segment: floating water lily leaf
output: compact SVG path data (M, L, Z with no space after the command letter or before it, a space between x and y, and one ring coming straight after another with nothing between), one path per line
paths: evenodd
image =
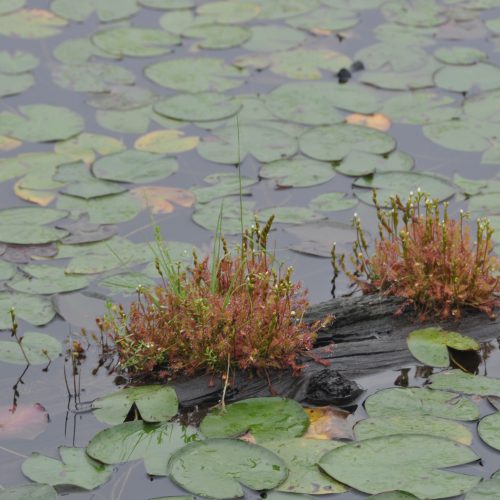
M431 386L434 389L448 390L466 394L472 394L480 396L495 396L500 397L500 379L485 376L468 374L459 370L450 370L452 371L441 372L430 376Z
M413 158L406 154L398 151L393 152L389 156L385 157L359 151L351 151L335 168L336 171L344 175L357 177L372 174L376 172L393 172L400 171L405 172L411 170L414 164Z
M77 114L65 107L38 104L34 105L19 106L19 113L6 112L0 113L0 132L28 142L46 142L58 140L65 140L83 131L84 127L84 122L80 115Z
M313 186L325 183L331 180L335 175L335 171L331 164L317 161L304 157L299 156L291 159L275 161L262 166L259 172L259 177L263 178L274 179L277 187L306 187Z
M154 110L158 113L172 119L188 121L209 121L225 119L235 115L242 107L241 103L234 99L223 94L212 92L204 92L195 94L178 94L164 99L158 102L154 106Z
M24 6L25 4L25 0L0 0L0 15L6 14L10 12L14 11Z
M31 277L25 278L18 278L8 283L9 287L18 292L44 295L51 294L68 292L85 288L90 283L86 277L76 276L72 276L65 274L64 268L47 265L41 265L29 264L22 267L23 271Z
M0 361L15 364L19 364L23 365L27 364L26 357L30 364L36 365L47 364L60 355L62 347L60 342L52 336L46 334L33 332L27 332L23 334L21 342L22 348L16 340L8 341L0 341Z
M319 214L313 211L311 208L298 206L277 206L264 209L258 211L258 216L261 221L265 222L272 216L274 216L274 222L278 223L297 224L312 223L326 218L323 214Z
M467 65L482 61L487 59L487 54L480 50L469 47L441 47L434 52L434 55L438 60L447 64L456 65Z
M0 74L0 97L15 95L24 92L35 84L35 81L33 77L30 73L18 74Z
M9 312L12 307L16 312L16 317L24 320L33 325L40 326L48 323L55 317L55 311L50 300L46 298L38 296L19 293L4 292L0 292L0 330L8 329L12 326L11 317Z
M40 39L60 34L60 28L67 24L66 20L46 10L40 9L22 9L0 16L0 34L5 36L18 37L24 39Z
M397 22L404 25L430 27L440 25L446 22L447 17L444 13L444 8L433 0L414 0L411 4L407 4L404 0L393 0L384 4L381 10L383 14L388 20Z
M398 45L391 43L377 43L366 47L357 52L355 58L362 61L366 69L371 70L384 70L390 72L398 72L402 73L416 70L424 66L430 58L423 49L414 47L410 51L406 45Z
M68 485L77 486L86 490L91 490L105 483L112 476L112 468L94 461L88 456L83 448L73 448L61 446L59 450L61 461L36 453L24 461L21 468L24 475L36 482L49 484L53 486L62 485Z
M437 27L422 27L403 25L392 23L382 23L375 27L373 31L379 41L391 44L396 40L400 43L411 47L426 46L432 45L436 42L433 38L438 30Z
M6 243L26 245L41 244L58 241L69 234L66 231L54 228L40 226L37 224L0 224L0 242Z
M199 138L195 136L185 136L184 132L177 130L156 130L158 131L151 132L139 138L135 141L134 146L137 150L160 154L174 154L188 151L195 148L198 144Z
M188 9L194 6L194 0L139 0L139 4L148 7L156 9L174 10L179 9Z
M329 82L313 82L307 83L295 82L285 84L275 89L266 96L264 101L269 110L280 119L313 125L328 125L343 122L343 116L335 109L338 108L349 111L365 113L372 113L378 110L381 105L377 95L372 91L364 87L353 85L347 86Z
M126 422L101 431L94 436L87 447L87 453L93 458L106 464L116 464L140 459L144 459L146 470L150 475L168 475L168 463L173 453L182 448L188 443L201 439L195 428L182 426L177 423L146 423L140 420Z
M237 195L241 192L242 195L250 194L246 188L257 183L255 179L250 178L236 174L223 172L224 173L216 173L206 176L203 180L213 186L205 187L194 187L191 189L199 203L207 203L215 199L232 195Z
M293 493L298 493L315 495L324 494L333 494L345 492L346 487L322 473L317 464L321 457L328 452L344 444L342 442L330 440L319 440L300 438L294 438L285 440L264 442L262 445L280 457L284 462L289 471L287 479L275 489L279 491Z
M136 198L144 208L150 209L153 214L160 214L171 213L175 208L174 203L183 207L191 207L196 201L196 197L193 190L189 191L183 189L164 186L144 186L131 189L130 194Z
M462 494L474 487L480 481L479 477L439 470L438 469L469 463L480 459L470 448L449 440L425 435L394 435L370 439L341 446L323 456L319 462L320 467L337 480L365 493L375 494L397 489L411 493L420 498L441 498Z
M290 27L273 24L257 26L251 28L251 39L243 45L245 49L256 52L267 52L284 51L295 47L305 41L307 35L302 31Z
M2 260L14 263L28 263L33 260L41 260L53 257L57 254L58 251L55 243L48 243L50 244L34 245L7 245L5 250L2 255Z
M180 40L178 36L168 33L163 30L147 28L129 27L120 27L103 30L98 32L92 36L92 42L98 47L106 52L119 56L150 57L164 54L171 51L170 46L180 44Z
M149 183L166 177L177 171L178 165L175 159L152 153L150 152L129 150L119 153L110 155L100 159L95 162L92 168L94 175L99 178L109 180L121 182L140 183Z
M301 436L306 430L309 424L307 415L302 407L294 400L275 397L266 398L254 398L241 401L228 405L224 411L216 409L211 411L202 421L200 425L200 431L209 438L236 437L249 431L257 441L287 438Z
M490 480L483 481L465 495L465 500L500 500L500 473L497 471L491 478Z
M181 91L190 92L224 91L241 86L244 82L241 78L247 76L247 73L232 66L227 65L222 59L214 58L187 58L172 60L158 63L148 66L145 71L146 76L159 85Z
M162 385L151 385L147 386L134 387L122 389L97 399L92 404L94 416L100 421L112 425L123 423L134 405L142 419L147 422L156 422L167 421L177 414L178 408L178 401L176 393L173 388Z
M60 62L69 65L79 65L87 63L93 56L97 56L109 59L119 59L119 56L108 53L102 50L91 42L91 40L87 38L74 38L64 41L55 47L53 51L54 57Z
M95 94L85 101L91 106L98 109L109 110L120 110L118 111L132 110L145 107L150 105L157 100L157 96L150 90L143 87L127 85L118 85L112 87L104 93Z
M321 7L299 17L295 17L287 20L287 24L296 28L308 31L314 35L327 36L333 32L346 30L355 26L359 21L357 13L346 9L333 9L325 7Z
M340 124L336 125L313 128L303 134L300 138L300 148L306 155L319 160L330 161L338 161L343 159L352 151L358 151L375 154L385 154L391 151L395 148L396 144L392 137L380 131L357 125Z
M29 484L10 488L0 491L0 500L56 500L59 498L57 492L52 486L44 484Z
M496 412L483 418L478 425L478 432L482 440L487 444L493 448L500 451L500 412Z
M15 224L38 224L40 225L50 223L61 219L67 216L68 212L61 210L51 208L29 207L17 207L0 210L0 224L4 225Z
M282 131L265 126L244 124L238 128L231 126L215 130L216 135L204 138L199 144L197 150L200 155L207 160L220 163L231 164L237 164L250 154L259 161L265 163L291 156L296 152L297 148L296 140L288 134Z
M5 281L3 280L8 280L13 277L16 271L16 270L15 266L14 266L8 262L1 260L0 263L0 280Z
M109 239L116 234L116 226L109 224L101 225L95 224L91 224L87 215L82 215L75 221L59 223L58 222L57 227L67 230L70 234L62 239L61 243L68 245L77 244L96 242ZM56 251L50 256L53 256L58 252Z
M487 20L486 23L485 23L489 30L493 32L495 34L500 34L500 16L496 18Z
M448 347L457 350L463 351L472 350L476 351L480 349L480 344L475 340L467 336L463 336L456 332L446 331L439 328L431 327L412 331L407 338L408 347L413 356L419 361L429 366L438 367L448 367L450 363Z
M266 0L254 0L263 8L258 18L265 19L283 19L300 15L308 12L315 8L319 5L319 0L274 0L273 2L269 2Z
M122 133L130 133L141 134L147 131L152 120L161 124L164 128L168 127L177 128L182 125L182 122L170 120L162 116L154 112L151 105L128 110L100 109L96 111L96 119L100 126L111 131Z
M50 7L52 11L67 19L79 22L83 22L95 11L100 21L107 22L125 19L134 15L139 9L135 0L108 0L104 3L100 0L87 0L83 2L80 0L53 0Z
M379 391L368 397L365 403L365 409L370 417L380 417L400 415L401 416L422 416L426 415L457 420L476 420L479 416L479 411L476 405L468 399L459 395L449 392L438 390L432 390L424 388L390 388Z
M371 498L375 500L416 500L419 498L407 492L399 491L391 491L369 496L368 498Z
M391 416L385 415L381 417L374 417L359 421L354 428L356 439L362 440L397 434L421 434L449 439L465 445L471 445L473 439L472 434L468 428L461 424L453 421L430 416L400 415Z
M434 74L434 81L437 86L443 89L458 92L470 92L471 90L486 91L492 90L500 88L500 67L491 64L483 63L472 64L474 65L460 66L448 66L441 69Z
M116 294L128 295L130 294L137 293L138 286L147 288L155 286L157 283L155 280L143 273L133 272L129 272L127 273L122 273L111 276L98 283L98 286L105 288Z
M252 36L252 32L247 27L233 26L226 26L218 24L203 24L191 26L182 32L183 36L190 38L202 39L197 44L199 47L209 49L222 49L236 47L248 41Z
M288 471L282 459L261 446L249 444L243 441L226 439L210 439L210 440L191 443L175 453L172 457L168 467L171 477L175 483L193 494L223 499L227 499L245 496L241 484L251 489L258 490L268 490L276 487L286 479Z
M202 4L197 9L197 14L213 19L222 24L234 24L243 23L252 19L259 15L261 8L258 3L241 1L235 2L224 0L226 1L219 1Z
M353 435L352 426L353 428L352 414L346 410L330 406L322 406L324 407L304 408L309 418L310 424L304 438L325 440L338 439L353 439Z
M49 422L49 416L44 407L37 402L33 405L18 405L14 407L4 407L0 409L0 439L13 439L32 440L45 431Z
M346 194L343 192L330 192L316 197L312 199L309 205L313 210L324 211L339 211L353 209L358 203L358 199L346 197Z
M66 155L72 157L74 161L83 161L89 165L95 160L95 153L103 156L123 151L127 148L122 141L109 136L94 134L84 132L73 138L63 141L57 142L54 147L55 153Z
M22 142L16 139L4 136L0 136L0 151L9 151L17 148L21 146ZM5 176L6 175L2 172L3 176Z
M271 500L312 500L313 497L309 495L304 495L300 494L280 492L274 490L266 493L266 499Z

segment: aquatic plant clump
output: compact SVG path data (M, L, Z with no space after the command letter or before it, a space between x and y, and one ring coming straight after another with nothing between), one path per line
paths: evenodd
M211 256L200 261L194 252L192 265L185 271L171 261L167 250L163 243L156 259L156 267L164 283L154 288L138 290L138 299L132 304L127 314L121 306L112 306L103 318L98 319L98 327L113 340L120 368L133 375L156 373L160 378L201 373L223 374L234 368L259 372L269 369L291 369L296 372L302 368L297 359L299 354L311 348L320 323L307 324L301 319L308 305L307 294L300 284L292 282L292 267L283 272L275 269L275 258L266 251L267 238L272 222L272 217L261 230L257 221L253 227L243 233L241 246L231 254L223 237Z
M449 219L447 202L440 208L438 200L433 200L419 190L416 194L411 193L405 204L397 197L391 197L389 210L383 209L378 202L375 190L372 195L377 212L379 237L375 242L374 251L371 255L358 215L354 217L353 223L357 235L351 258L355 271L347 271L343 256L339 259L340 265L351 280L359 286L364 293L380 293L385 295L402 297L406 299L398 313L410 306L415 307L421 319L432 317L459 319L464 308L473 308L494 317L494 309L500 305L500 283L499 279L500 261L493 253L492 228L488 220L483 218L477 219L474 242L468 214L460 211L460 220Z

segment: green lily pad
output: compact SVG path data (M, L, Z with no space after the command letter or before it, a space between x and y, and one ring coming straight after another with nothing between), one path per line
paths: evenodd
M122 111L133 110L150 106L157 100L157 96L149 89L135 85L118 85L112 87L104 93L96 94L87 99L86 103L97 109Z
M228 499L245 496L241 484L251 489L258 490L267 490L275 488L285 480L288 472L285 463L277 456L261 446L249 444L243 441L226 439L210 439L210 440L191 443L175 453L172 457L169 464L169 470L172 480L180 486L193 494L222 499Z
M369 496L368 498L371 498L375 500L416 500L419 498L407 492L399 491L390 491L392 492L387 492Z
M145 70L146 76L156 83L162 86L180 91L191 92L223 91L238 87L245 82L240 78L247 76L247 73L232 66L227 65L222 59L214 58L186 58L161 62L148 66Z
M482 440L491 447L495 449L500 451L500 412L497 412L482 418L478 425L478 432Z
M415 47L410 51L406 45L400 45L392 43L376 43L363 48L357 52L355 58L362 61L366 69L371 70L383 70L391 73L396 72L403 73L416 70L424 66L430 58L427 53L423 49Z
M486 60L488 56L483 51L469 47L441 47L434 52L434 55L438 60L447 64L456 65L467 65Z
M34 77L30 73L18 74L0 74L0 97L9 96L19 94L27 90L35 84Z
M318 196L312 199L309 205L313 210L322 211L339 211L353 209L358 204L358 200L354 198L346 197L346 193L342 192L330 192Z
M204 24L191 26L182 32L183 36L196 39L201 39L197 44L199 47L207 49L222 49L240 46L252 37L252 32L249 28L238 26L221 25L215 24Z
M17 207L0 210L0 224L4 225L15 224L38 224L40 225L50 223L62 219L68 215L67 211L50 208L32 206L34 207Z
M98 286L108 289L111 293L118 294L127 295L135 293L139 286L147 288L156 285L156 281L144 273L132 272L127 272L113 275L99 282Z
M241 103L223 94L211 92L193 94L179 94L169 97L157 102L154 106L154 110L158 113L172 119L188 121L209 121L225 119L235 115L242 107Z
M491 478L490 480L483 481L465 495L465 500L500 500L500 474L498 470Z
M242 46L247 50L258 52L267 52L284 51L295 47L305 41L307 35L302 31L290 27L273 24L257 26L251 27L251 38Z
M26 357L32 365L45 365L60 355L62 348L61 343L56 339L50 335L34 332L26 332L22 337L21 343L22 347L15 340L5 341L0 341L0 361L8 363L26 365Z
M95 11L100 21L107 22L119 20L128 18L134 15L139 9L135 0L106 0L106 4L99 0L87 0L83 2L80 0L53 0L51 4L51 10L61 16L67 19L79 22L83 22Z
M412 157L399 151L395 151L388 156L381 156L359 151L351 151L335 168L336 171L344 175L357 177L369 175L378 172L395 172L400 171L405 172L413 169L414 161Z
M454 349L462 351L472 350L476 351L480 349L480 344L472 338L462 335L456 332L445 331L440 328L431 327L413 331L409 334L407 339L408 347L413 356L419 361L429 366L438 367L448 367L450 363L448 347Z
M177 36L158 29L131 27L120 27L103 30L98 32L92 36L92 42L98 47L108 53L118 56L149 57L161 55L171 52L171 46L180 44L180 38Z
M285 463L289 472L287 478L275 491L316 495L321 494L333 494L345 492L346 487L322 473L317 464L321 457L328 452L344 444L342 442L330 440L320 440L300 438L294 438L285 440L273 441L264 442L262 445L280 457Z
M309 424L307 415L301 406L294 400L275 397L254 398L237 402L227 406L225 410L214 409L202 421L200 425L200 431L209 438L236 437L249 431L257 441L287 438L301 436L306 430Z
M0 280L5 281L3 280L8 280L13 277L16 271L16 269L14 265L8 262L2 261L0 261Z
M158 9L172 10L181 9L188 9L195 6L194 0L139 0L139 4L149 8Z
M19 106L19 113L7 112L0 113L0 132L24 141L33 142L48 142L58 140L65 140L83 131L84 127L84 121L81 116L64 107L40 104L34 105Z
M244 160L246 156L251 154L259 161L265 163L291 156L297 151L296 140L285 132L265 126L250 124L244 124L237 127L231 126L216 130L214 137L204 138L199 144L197 150L200 156L210 161L227 164L237 164Z
M129 150L101 158L95 162L92 169L95 176L102 179L121 182L140 183L149 183L166 177L177 171L178 165L175 159L169 158L156 154L144 151L139 151Z
M493 32L495 34L500 34L500 16L496 18L487 20L485 23L489 30Z
M45 483L53 486L60 485L66 485L77 486L86 490L92 490L105 483L112 476L112 468L95 461L88 457L84 448L73 448L61 446L59 450L61 461L36 453L24 461L21 468L24 475L36 482Z
M106 59L119 59L119 56L108 53L93 44L89 38L73 38L64 41L55 47L53 51L54 57L61 63L68 65L84 65L90 61L95 55ZM60 71L64 73L61 69Z
M373 31L377 39L385 43L393 43L396 39L397 42L408 46L415 47L421 46L421 47L433 45L435 41L434 37L438 29L437 27L425 27L402 25L395 23L382 23L375 27Z
M258 18L265 19L284 19L300 15L308 12L315 8L319 5L319 0L275 0L272 2L265 0L255 0L255 3L261 5L262 10Z
M381 10L383 14L388 20L397 22L404 25L430 27L440 25L446 22L447 18L444 12L444 8L433 0L414 0L411 4L407 4L404 0L393 0L384 4Z
M356 125L342 124L337 125L318 127L313 128L303 134L300 138L300 148L304 154L316 159L326 161L338 161L343 159L352 151L358 151L375 154L384 154L388 153L394 149L396 144L393 138L387 134L374 129Z
M168 129L166 130L156 130L138 138L134 144L135 149L152 153L161 154L168 154L170 155L188 151L195 148L199 142L199 138L196 136L185 136L184 132L174 129Z
M56 500L59 498L56 491L52 486L44 484L30 484L10 488L0 491L0 500Z
M259 173L259 177L269 179L275 179L276 187L306 187L313 186L325 183L331 180L335 175L335 171L331 164L322 162L299 156L291 159L281 160L275 161L261 166Z
M0 242L12 244L28 245L37 244L43 244L58 241L68 235L67 231L54 228L40 226L37 224L0 224Z
M478 460L478 456L468 447L446 439L422 435L394 435L370 439L341 446L323 456L319 462L320 467L331 476L337 480L365 493L375 494L398 489L411 493L420 498L434 499L463 494L478 484L480 477L439 470L440 469L468 463Z
M424 388L390 388L381 390L367 398L365 402L365 409L370 417L382 417L399 415L404 416L430 416L468 421L477 419L479 415L478 407L470 400L455 393L438 390L432 390Z
M9 37L17 37L23 39L41 39L57 35L62 31L59 29L67 25L66 20L48 11L41 9L22 9L0 16L0 34Z
M88 164L93 163L96 153L103 156L124 151L127 148L121 140L108 136L83 132L77 136L68 140L57 142L54 147L54 151L59 154L67 155L74 158L74 162L80 160ZM75 178L74 181L79 180Z
M33 325L40 326L47 324L53 319L56 313L50 300L46 298L38 296L19 293L0 292L0 330L10 329L12 324L9 309L14 308L16 312L16 317L24 320Z
M0 15L6 14L13 11L19 9L25 5L25 0L0 0Z
M178 408L178 401L176 393L174 389L161 385L151 385L147 386L135 387L122 389L97 399L92 404L94 416L100 421L112 425L123 423L133 406L135 407L144 421L149 422L159 422L168 420L177 414Z
M238 1L237 3L230 1L224 0L222 1L218 1L206 3L199 5L196 10L197 14L208 18L213 19L222 24L237 24L246 22L258 16L261 11L259 4L255 2Z
M0 51L0 64L1 72L5 74L21 74L36 68L39 64L39 59L31 53L19 50L11 53L7 51Z
M465 445L471 445L473 439L472 434L468 428L461 424L450 420L423 415L418 416L412 415L385 415L380 417L374 417L359 421L354 428L355 435L357 440L362 440L391 435L398 434L421 434L449 439Z
M207 203L215 199L232 195L239 195L241 190L241 194L244 195L250 194L246 188L257 183L255 179L250 178L238 175L238 174L222 172L224 173L216 173L206 176L203 180L213 186L205 187L194 187L190 190L195 194L198 203Z
M287 24L293 27L311 32L313 34L329 34L329 32L334 32L346 30L351 28L358 24L359 18L357 13L346 9L334 9L326 7L320 7L301 16L292 18L287 20Z
M102 430L92 438L86 449L89 456L105 464L115 464L137 460L144 459L146 471L151 475L168 475L168 464L172 454L191 442L196 441L201 438L193 427L186 427L176 423L146 423L140 420L127 422Z
M468 92L474 89L482 91L487 91L500 88L500 67L491 64L483 63L478 63L473 65L461 66L448 66L441 69L435 73L434 78L435 85L443 89L458 92Z
M298 206L277 206L259 210L258 215L259 219L264 222L268 220L272 216L274 216L274 222L278 223L295 224L300 224L316 222L326 218L324 215L316 213L311 208Z
M448 390L466 394L472 394L480 396L495 396L500 397L500 379L484 376L465 373L460 370L452 370L435 374L430 377L431 385L432 389Z

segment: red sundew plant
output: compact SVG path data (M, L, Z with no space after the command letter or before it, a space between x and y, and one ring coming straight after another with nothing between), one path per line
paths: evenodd
M307 324L301 319L308 305L306 292L299 283L292 283L292 267L282 273L275 270L275 258L266 251L267 238L272 222L272 217L261 230L258 222L243 234L241 245L234 254L228 251L225 240L221 237L219 250L213 252L212 258L199 261L194 253L192 266L183 271L171 261L164 244L156 259L156 266L164 284L151 289L138 289L138 299L132 304L128 315L121 306L110 307L107 315L97 320L100 331L112 338L117 355L119 367L132 375L155 374L161 378L202 373L223 374L234 368L259 372L269 369L291 369L295 372L299 371L298 355L311 348L320 323Z
M460 212L460 221L449 219L447 202L440 209L438 200L433 200L419 190L415 196L412 192L405 204L397 197L392 197L390 210L381 209L374 190L373 197L377 213L379 238L375 241L374 253L370 255L359 217L355 214L353 224L357 234L351 259L355 271L347 271L343 255L340 259L340 265L351 280L359 286L364 293L379 293L386 295L402 297L406 299L399 313L409 306L414 306L422 320L430 316L445 319L451 317L459 319L464 308L477 309L494 318L494 309L500 305L500 283L499 278L500 260L493 254L492 229L488 220L483 218L476 221L475 242L472 239L468 213ZM336 270L335 254L333 250L333 262Z

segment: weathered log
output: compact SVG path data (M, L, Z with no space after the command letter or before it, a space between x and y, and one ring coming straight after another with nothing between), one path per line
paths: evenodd
M302 401L325 404L347 405L361 393L359 386L350 379L390 368L400 368L416 363L408 349L406 340L409 333L415 329L437 324L442 328L459 332L475 338L480 341L490 340L500 336L500 320L487 318L486 314L471 310L465 312L460 322L451 321L419 323L411 310L395 316L403 301L395 298L370 295L334 299L312 306L305 317L306 321L311 322L331 314L335 315L335 321L319 332L315 348L310 357L304 358L305 368L298 377L287 371L269 373L266 377L250 377L244 373L233 374L225 401L230 402L258 396L268 396L277 394ZM223 385L220 379L203 376L192 379L178 380L174 382L182 406L186 408L217 402L221 396ZM333 343L333 349L326 348Z

